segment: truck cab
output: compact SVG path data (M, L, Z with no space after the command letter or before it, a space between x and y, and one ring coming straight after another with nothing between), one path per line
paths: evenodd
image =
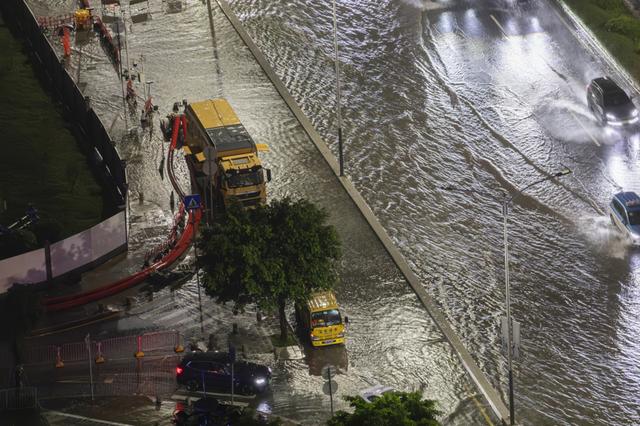
M335 296L332 291L324 291L314 293L310 296L306 304L296 304L296 314L299 324L307 333L313 347L341 344L345 343L345 328L346 316L344 322Z
M239 155L222 158L220 162L222 170L220 176L220 188L225 207L234 202L238 202L247 208L266 203L266 182L271 180L270 169L263 169L260 159L254 154L242 154Z

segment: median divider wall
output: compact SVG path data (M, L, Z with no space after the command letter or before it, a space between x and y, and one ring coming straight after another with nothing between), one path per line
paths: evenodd
M276 89L334 173L341 184L369 224L406 279L418 298L456 353L462 364L476 386L488 402L496 416L506 425L509 421L509 411L497 391L488 380L432 298L426 291L419 279L413 272L404 258L374 214L364 199L346 176L339 176L338 164L334 155L297 104L255 43L244 29L241 23L225 0L215 0L218 4Z

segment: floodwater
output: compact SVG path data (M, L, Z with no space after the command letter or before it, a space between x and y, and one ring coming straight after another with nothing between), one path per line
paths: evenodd
M504 310L501 192L514 192L568 166L574 174L537 185L513 201L509 216L512 313L523 329L520 357L514 361L517 421L529 425L630 425L639 423L640 372L637 364L640 297L637 280L640 257L610 225L606 208L611 195L620 189L640 191L638 160L640 140L633 129L622 131L598 128L585 103L585 85L600 74L621 78L580 31L570 27L551 1L363 1L337 2L342 71L346 174L356 185L493 384L506 394L506 361L501 352L498 324ZM339 398L379 382L403 390L418 389L441 402L445 424L483 424L472 386L456 358L316 151L216 5L187 0L180 12L169 14L165 3L152 1L150 21L132 24L127 11L129 57L139 58L160 111L168 111L173 102L223 96L229 100L256 141L269 144L272 151L263 157L274 174L269 196L305 196L327 208L343 239L344 252L338 296L352 323L345 353L317 352L306 361L287 362L277 365L273 396L268 402L275 413L315 424L329 416L329 399L321 393L322 379L310 373L326 361L343 364L344 373L338 377L338 408L346 406ZM249 0L230 4L296 100L333 149L337 151L331 10L329 2ZM129 160L132 193L144 192L144 200L168 216L169 185L157 173L164 148L156 129L152 135L116 143ZM104 61L98 43L89 43L80 61L79 76L115 134L124 132L121 93L115 69ZM190 282L174 293L162 292L140 317L154 326L179 328L188 334L198 333L196 284ZM207 330L222 330L216 306L205 300ZM450 185L482 193L445 192L437 188Z

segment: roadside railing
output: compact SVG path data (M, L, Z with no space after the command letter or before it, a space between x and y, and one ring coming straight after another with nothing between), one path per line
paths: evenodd
M39 407L38 398L38 389L35 387L22 387L20 388L16 388L0 389L0 411L5 410L14 410L35 408Z
M33 346L27 345L23 351L24 366L48 364L53 368L64 368L65 363L87 361L90 353L94 363L104 363L113 360L118 360L132 358L143 358L145 354L172 353L179 353L183 351L183 339L178 331L160 331L155 332L110 338L106 339L67 343L56 345ZM0 360L10 359L10 356L1 356ZM8 365L0 365L0 367L8 368Z

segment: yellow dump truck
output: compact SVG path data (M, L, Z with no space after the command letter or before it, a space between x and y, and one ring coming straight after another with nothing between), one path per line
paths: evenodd
M256 144L240 121L228 102L224 99L214 99L190 103L185 107L186 133L183 148L189 159L200 190L208 204L216 208L216 204L227 206L235 201L246 207L250 207L266 203L266 182L271 180L270 170L263 167L257 152L269 150L265 144Z
M309 298L306 304L296 305L296 316L300 326L308 333L312 346L323 346L341 344L345 343L345 324L348 320L344 317L344 322L334 293L330 291L323 291L321 292L313 293Z

